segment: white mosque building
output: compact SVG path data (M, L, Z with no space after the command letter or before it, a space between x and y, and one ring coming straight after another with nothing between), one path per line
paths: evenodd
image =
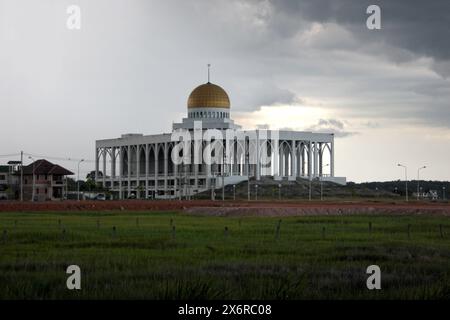
M251 179L258 181L264 178L277 180L318 179L345 184L347 179L335 176L335 149L333 133L319 133L285 130L280 131L259 129L251 130L244 130L232 120L229 96L223 88L208 81L194 89L189 96L187 103L187 117L180 123L173 123L172 133L148 135L138 134L124 134L120 138L97 140L95 146L95 167L96 181L112 192L115 199L135 198L179 198ZM212 163L204 158L205 153L220 160ZM223 148L219 155L212 146L213 142ZM173 158L173 154L180 155L184 161L180 162ZM229 132L238 133L230 139L226 138ZM185 152L180 146L189 146L190 150Z

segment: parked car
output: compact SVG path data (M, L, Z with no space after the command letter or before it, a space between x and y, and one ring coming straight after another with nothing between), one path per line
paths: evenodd
M106 196L103 194L98 194L95 198L95 200L104 201L106 200Z

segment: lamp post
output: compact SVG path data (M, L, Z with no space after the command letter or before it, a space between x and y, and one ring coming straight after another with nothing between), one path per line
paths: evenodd
M279 190L279 200L281 200L281 187L282 187L281 183L278 184Z
M312 199L312 177L309 177L309 201L313 200Z
M236 185L233 185L233 200L236 200Z
M258 198L258 186L256 183L255 188L255 199L257 202Z
M20 201L23 202L23 151L21 151L20 172Z
M28 158L33 161L32 166L32 176L33 174L32 181L32 202L36 201L35 200L35 161L33 157L29 156Z
M80 169L80 165L84 160L85 159L81 159L78 163L77 180L77 200L80 201L80 190L79 179L80 179L79 175Z
M445 201L446 200L445 195L445 189L446 191L445 185L443 188L442 186L443 192L443 201Z
M420 170L427 168L426 166L421 166L423 167L418 168L417 173L417 200L419 200L420 190L420 184L419 179L420 181Z
M250 157L248 148L247 147L246 158L246 165L247 169L248 183L247 189L248 195L248 201L250 201L250 174L249 157Z
M406 200L408 203L408 184L407 171L407 167L405 165L399 164L398 165L399 167L403 167L405 170L405 178L406 194Z
M222 161L221 171L222 177L222 201L226 200L225 199L225 181L224 181L226 169L226 160L224 144L222 141L222 156L223 154Z
M222 180L221 178L222 182L221 180L222 184L222 201L225 201L225 188L224 177L224 173L222 170Z
M321 176L320 179L320 185L321 191L320 189L321 194L321 198L320 196L321 201L323 201L323 176ZM329 166L329 164L325 164L327 165L323 165L322 167L322 171L323 173L323 168Z

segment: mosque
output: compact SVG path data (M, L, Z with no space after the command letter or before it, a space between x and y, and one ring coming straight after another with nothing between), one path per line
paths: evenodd
M230 98L225 90L209 81L197 87L191 93L187 101L187 116L182 122L173 124L172 133L147 135L139 134L124 134L119 138L97 140L95 144L95 179L117 199L135 198L148 199L174 199L191 196L198 193L249 180L261 181L262 177L276 180L317 179L345 184L347 180L343 177L335 177L335 150L333 133L319 133L285 130L244 130L232 120ZM204 154L211 156L218 161L208 161ZM183 148L179 145L192 147L193 151ZM236 133L228 139L228 132ZM221 149L214 149L213 145L219 145ZM174 155L182 158L181 163Z

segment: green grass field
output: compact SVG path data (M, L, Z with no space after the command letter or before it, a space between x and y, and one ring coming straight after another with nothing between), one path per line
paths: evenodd
M187 216L180 213L88 212L84 213L1 213L0 218L2 237L0 245L0 299L398 299L450 299L450 219L445 217L405 216L340 216L282 217L278 238L276 230L279 219L263 217L215 217ZM382 273L382 290L369 291L366 287L366 267L373 264L380 265ZM72 264L80 265L82 273L82 290L66 290L66 267ZM176 227L174 235L171 223ZM369 233L369 223L373 225Z

